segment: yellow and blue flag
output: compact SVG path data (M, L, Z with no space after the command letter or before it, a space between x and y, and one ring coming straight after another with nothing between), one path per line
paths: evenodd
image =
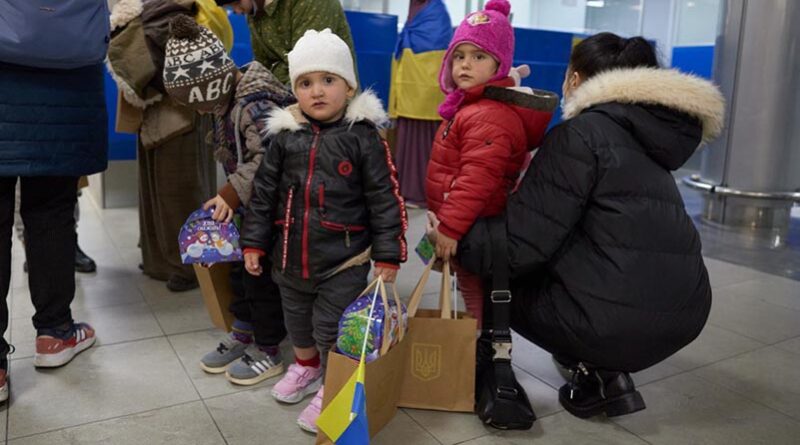
M345 385L320 415L317 421L317 425L335 444L346 445L365 445L369 443L369 430L366 409L366 397L364 383L365 363L362 357L357 369Z
M370 337L366 334L370 330L377 297L382 281L380 277L373 293L359 364L356 370L337 394L324 409L317 420L317 427L336 445L368 445L370 440L366 406L366 394L364 382L365 376L365 362L367 341Z
M440 120L437 107L445 98L439 87L438 76L446 50L453 35L453 28L447 9L442 0L431 0L405 25L399 37L392 64L392 82L389 103L389 115L393 118L401 117L424 120Z

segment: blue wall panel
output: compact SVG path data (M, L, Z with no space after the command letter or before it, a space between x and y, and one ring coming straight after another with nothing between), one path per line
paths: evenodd
M568 65L574 36L572 33L529 29L515 28L515 46L514 65L528 64L531 69L531 75L522 81L523 85L556 93L560 96L564 75ZM560 107L555 112L551 126L561 121L561 112Z
M672 67L687 73L691 73L709 79L712 77L713 64L714 46L692 46L688 47L674 47L672 55Z
M234 43L231 52L231 57L238 67L246 64L253 60L253 53L247 21L245 16L234 14L228 10L228 17L233 29L234 37Z
M397 30L398 24L397 15L375 14L351 11L345 11L350 26L355 48L360 83L362 89L372 88L380 98L385 106L388 102L391 79L391 66L393 54L398 36Z

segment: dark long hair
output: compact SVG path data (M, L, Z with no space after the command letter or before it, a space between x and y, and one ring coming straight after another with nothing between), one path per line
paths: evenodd
M578 72L585 80L601 72L617 68L651 67L658 68L659 66L655 50L651 44L642 37L624 38L612 33L604 32L592 36L582 41L573 49L570 60L570 66L573 71Z

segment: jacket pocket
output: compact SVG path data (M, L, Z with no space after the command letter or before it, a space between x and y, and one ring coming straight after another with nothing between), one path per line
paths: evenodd
M331 231L336 232L344 233L345 237L345 245L348 249L351 244L350 234L357 232L362 232L366 230L366 226L362 225L349 224L345 224L322 220L320 222L323 228Z
M456 175L451 175L449 174L444 176L441 184L442 190L442 201L446 201L451 191L455 185L456 179Z

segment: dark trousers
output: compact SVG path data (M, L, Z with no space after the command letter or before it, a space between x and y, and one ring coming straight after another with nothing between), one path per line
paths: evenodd
M33 325L37 330L58 327L72 322L70 306L75 294L75 280L74 273L76 237L74 212L77 200L77 177L22 177L21 182L21 203L20 210L26 233L26 253L30 294L35 310ZM0 293L3 297L0 306L0 333L4 333L8 325L8 311L7 298L11 276L11 246L14 215L16 177L0 177ZM8 351L8 343L0 336L0 357L4 357Z
M287 335L284 321L280 290L273 280L269 272L273 266L266 255L261 257L261 265L264 272L261 276L254 276L246 272L243 263L234 263L231 270L232 289L236 298L231 304L229 309L236 319L253 325L254 339L256 344L266 346L277 346Z
M328 351L335 345L338 334L338 323L346 308L355 300L368 284L369 263L351 267L320 282L295 279L288 277L273 269L273 278L279 285L283 303L285 321L293 346L299 348L307 348L315 346L320 351L323 368L326 364Z

